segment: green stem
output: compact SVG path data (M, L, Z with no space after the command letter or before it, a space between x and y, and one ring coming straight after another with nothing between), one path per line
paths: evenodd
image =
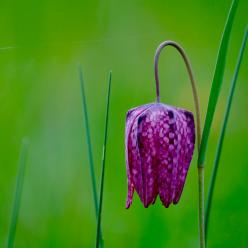
M25 138L22 142L19 161L19 169L16 180L16 184L15 195L14 199L12 212L8 238L7 245L8 248L12 248L14 245L15 236L19 213L20 209L20 205L23 188L24 179L25 173L25 169L27 156L28 146L28 142Z
M109 111L110 93L111 86L112 72L109 73L108 88L107 100L106 109L106 116L105 123L104 140L103 146L102 163L101 179L100 188L100 193L99 206L98 213L97 228L96 247L97 248L101 247L100 246L101 234L100 230L101 224L102 204L103 200L104 179L105 173L105 168L106 152L106 148L108 129Z
M213 195L215 184L219 163L223 145L224 138L228 121L230 113L231 106L235 89L237 79L240 67L244 52L246 43L248 38L248 27L247 27L242 43L239 54L234 74L232 81L226 108L224 119L218 143L212 174L211 178L210 183L207 201L205 218L206 220L206 224L205 228L206 232L205 234L207 239L208 230L209 218L212 204Z
M198 166L198 181L199 195L198 199L199 198L198 206L199 210L199 232L200 248L204 248L205 246L205 234L204 217L204 167L202 166L203 167Z
M159 56L163 48L167 46L171 46L177 49L183 59L187 69L189 76L193 95L196 114L197 141L198 150L198 154L199 154L201 142L201 133L200 108L199 99L197 91L197 89L194 77L192 67L188 58L183 48L177 43L173 41L168 40L161 43L157 49L155 54L154 63L154 67L156 87L156 92L157 102L161 101L160 100L160 95L158 69L158 64ZM204 170L203 166L199 165L198 165L199 199L199 231L200 247L203 248L205 247L204 226Z

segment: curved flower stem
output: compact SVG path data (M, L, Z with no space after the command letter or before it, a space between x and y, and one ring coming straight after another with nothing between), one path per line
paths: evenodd
M158 68L158 64L159 56L161 52L162 49L167 46L172 46L177 49L178 53L179 52L183 59L187 68L188 73L190 78L195 107L196 115L197 121L196 119L197 125L197 141L198 151L200 146L201 140L201 132L200 113L200 107L199 100L197 92L196 85L193 74L193 71L191 65L183 48L177 43L173 41L168 40L160 44L156 51L155 55L154 64L155 74L156 88L157 102L160 102L160 92L159 83Z
M177 49L178 53L179 52L183 59L187 69L190 79L192 90L193 95L196 114L197 135L197 139L198 155L199 153L201 142L201 130L200 111L200 107L199 100L197 92L196 84L195 82L192 68L188 58L183 48L177 43L173 41L168 40L161 43L157 49L155 54L154 63L155 76L156 86L156 90L157 102L160 102L160 90L159 85L158 66L158 62L160 54L163 48L167 46L171 46ZM200 247L203 248L205 247L205 241L204 218L204 167L200 165L198 165L198 174L199 196L199 229Z

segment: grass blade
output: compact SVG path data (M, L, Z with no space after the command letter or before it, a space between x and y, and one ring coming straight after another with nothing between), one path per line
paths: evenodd
M231 106L235 89L236 83L238 76L239 71L245 48L248 37L248 28L247 26L245 33L240 50L233 78L231 84L231 86L228 98L227 103L224 119L218 143L212 174L209 189L207 202L205 218L206 218L206 226L205 230L206 234L206 239L207 237L208 229L209 217L211 209L213 194L214 189L215 185L216 177L219 165L220 158L222 150L223 143L226 129L230 113Z
M90 168L90 172L92 185L93 196L95 212L96 219L97 221L98 211L98 203L96 186L96 182L94 168L93 155L91 142L90 133L90 129L88 116L87 105L85 90L84 85L83 75L81 67L79 67L79 72L81 88L83 104L84 115L85 123L86 139L88 150L88 155ZM100 226L100 231L101 247L104 248L103 243L101 227Z
M199 156L198 159L198 164L199 168L204 166L205 155L207 147L209 135L214 115L219 95L223 79L224 72L228 47L230 36L231 31L234 19L238 4L239 0L233 0L232 5L230 9L226 24L224 30L220 46L214 75L209 99L208 106L202 138Z
M99 206L97 224L97 229L96 244L96 248L100 248L101 238L100 234L101 220L102 209L103 195L104 182L105 168L106 150L107 137L108 129L109 111L110 93L111 86L112 72L109 73L108 86L107 100L106 107L106 117L105 121L104 140L103 148L102 161L102 165L101 178L100 189Z
M12 212L10 223L8 238L7 245L8 248L12 248L14 245L14 243L18 218L20 207L22 193L25 173L26 162L28 149L28 141L25 139L23 139L20 154L19 163L19 167L17 176L16 181L16 186L14 199L13 203Z
M85 123L86 139L88 151L88 155L90 168L91 181L92 185L93 196L95 211L96 218L97 218L98 212L98 203L96 186L96 182L94 168L93 156L92 149L90 134L90 129L88 116L87 105L85 90L84 85L83 75L82 70L80 65L79 69L79 73L81 88L84 115Z

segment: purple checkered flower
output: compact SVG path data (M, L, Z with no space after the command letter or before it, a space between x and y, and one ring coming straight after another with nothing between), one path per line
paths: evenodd
M196 103L198 104L194 86L193 76L189 62L183 49L176 43L172 41L164 41L158 48L155 55L155 76L156 82L157 102L140 106L129 110L126 117L125 143L126 155L126 165L128 181L128 191L126 203L126 208L129 208L132 202L134 190L137 192L144 206L147 207L155 202L158 195L166 209L171 203L177 204L181 196L190 164L192 159L195 143L195 127L193 114L186 110L160 103L158 69L158 57L163 47L170 45L176 48L181 54L186 64L191 80L193 88L193 93Z
M135 108L128 111L126 119L126 161L128 181L128 192L126 208L129 208L132 202L133 193L135 189L144 205L146 207L155 202L157 195L159 195L162 202L165 207L169 207L172 202L175 204L179 201L184 185L186 177L192 157L194 149L195 137L195 130L193 114L188 111L159 103L154 103Z

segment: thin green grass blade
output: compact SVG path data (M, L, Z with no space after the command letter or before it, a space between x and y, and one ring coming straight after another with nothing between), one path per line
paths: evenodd
M212 203L214 189L215 185L216 177L219 165L220 158L222 150L223 144L224 139L227 125L230 113L231 106L235 89L239 71L244 52L246 44L248 37L248 28L247 26L245 33L240 50L233 78L231 84L231 86L228 98L227 103L224 119L218 143L212 174L209 188L208 197L207 201L205 218L206 224L205 223L206 241L207 239L208 229L209 219Z
M100 229L101 225L102 206L103 200L104 179L105 171L105 167L106 151L106 147L108 130L109 112L110 94L111 86L112 72L109 73L108 86L107 100L106 107L106 117L105 122L104 141L103 147L102 162L101 180L100 187L99 206L98 214L97 227L96 246L96 248L99 248L101 243Z
M226 63L226 59L229 41L232 27L239 0L233 0L232 5L230 9L226 24L224 30L221 43L220 46L216 65L210 95L209 99L208 106L202 138L199 155L198 160L198 164L199 168L204 166L205 155L207 147L209 135L214 115L219 95L223 79L224 71Z
M95 211L96 218L97 218L98 212L98 203L96 186L96 182L94 168L93 155L91 142L90 133L90 129L88 116L87 105L85 90L84 83L83 75L82 70L80 65L79 69L79 73L81 88L82 97L83 107L84 117L85 123L86 139L88 151L88 155L90 168L91 182L92 186L93 196Z
M93 196L95 212L96 219L97 221L98 211L98 203L96 186L96 182L94 169L94 165L92 148L90 134L90 129L88 116L87 105L85 90L84 85L83 75L81 67L79 67L79 72L81 88L83 105L84 115L85 123L86 139L88 150L88 154L90 169L91 180L92 186ZM102 231L100 226L101 247L103 248L104 247L102 239Z
M26 163L28 148L28 143L27 139L23 139L21 148L20 152L18 173L16 179L16 185L14 198L11 217L9 231L8 235L7 246L8 248L12 248L14 245L15 236L19 213L21 200L22 195L23 187L25 172Z

